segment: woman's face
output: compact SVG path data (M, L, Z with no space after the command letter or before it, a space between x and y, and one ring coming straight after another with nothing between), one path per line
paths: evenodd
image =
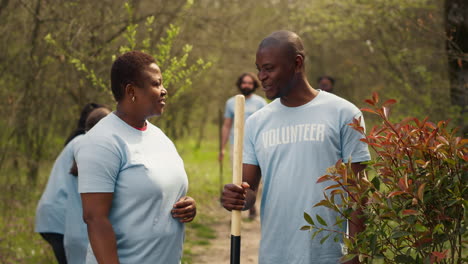
M157 116L162 114L165 106L166 100L167 91L164 87L162 81L162 77L161 72L158 66L154 63L152 63L143 71L142 76L142 87L135 88L135 94L137 106L141 112L147 118L153 116Z

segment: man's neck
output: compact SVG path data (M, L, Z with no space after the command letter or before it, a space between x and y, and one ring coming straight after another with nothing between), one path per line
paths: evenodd
M297 107L305 104L309 102L317 96L319 92L312 87L308 82L306 78L300 78L298 82L292 87L287 96L282 96L280 100L282 104L288 107Z

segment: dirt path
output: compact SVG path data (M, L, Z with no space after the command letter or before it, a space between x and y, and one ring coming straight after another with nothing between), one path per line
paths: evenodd
M193 259L193 264L229 264L230 258L230 213L224 213L212 228L216 231L216 238L210 241L210 245L206 247L198 247L193 249L195 256ZM243 218L241 232L241 264L258 264L258 250L260 238L260 222L258 217L254 220L248 220L248 212L243 212Z

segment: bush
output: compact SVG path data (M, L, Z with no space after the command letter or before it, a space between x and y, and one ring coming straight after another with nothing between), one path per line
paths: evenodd
M466 222L467 208L468 157L467 150L468 140L457 136L457 129L450 129L447 121L441 121L436 124L428 122L428 118L421 120L414 118L407 118L398 123L392 123L389 119L389 106L397 102L392 99L379 104L379 96L375 92L371 98L364 101L371 106L361 110L377 115L382 121L381 125L376 126L366 135L358 120L354 120L350 125L365 136L362 140L375 152L375 158L369 162L366 170L369 176L364 173L354 175L351 170L351 164L338 161L335 166L329 169L326 175L319 178L317 182L329 181L331 185L324 190L324 199L315 205L327 207L341 214L343 219L339 219L334 223L315 224L311 216L305 214L305 219L309 224L301 229L312 231L314 236L321 232L330 232L329 238L333 233L336 240L342 238L349 252L340 260L344 262L358 256L362 262L371 263L376 259L382 259L386 263L466 263L468 257L462 252L467 242ZM351 221L351 211L362 210L366 229L353 238L327 228L333 225L342 225L344 219ZM320 216L316 216L319 222L323 222Z

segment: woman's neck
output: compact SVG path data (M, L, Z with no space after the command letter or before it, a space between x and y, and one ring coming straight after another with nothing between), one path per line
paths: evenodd
M117 116L129 125L136 128L141 128L145 127L146 123L146 118L144 117L140 117L131 111L128 110L124 105L118 104L115 113Z

